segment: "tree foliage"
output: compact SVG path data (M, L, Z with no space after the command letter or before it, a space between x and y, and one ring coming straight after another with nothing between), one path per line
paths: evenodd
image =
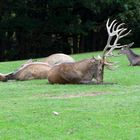
M91 51L102 50L106 42L106 38L107 36L105 27L105 23L107 18L118 19L127 23L128 27L133 29L132 35L124 41L134 40L137 47L139 43L138 34L139 36L140 28L139 22L140 18L140 5L139 0L105 0L107 1L101 0L44 0L1 0L0 4L0 60L6 60L21 59L33 57L41 57L46 56L53 53L60 52L66 53L68 54L73 53L77 53Z

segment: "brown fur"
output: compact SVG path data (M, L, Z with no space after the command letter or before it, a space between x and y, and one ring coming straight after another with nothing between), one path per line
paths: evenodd
M40 79L47 79L47 74L49 70L50 70L52 66L57 65L61 63L68 62L74 62L74 59L68 55L60 53L55 54L49 56L49 57L42 59L42 62L33 62L31 59L29 60L14 72L13 72L9 74L0 74L0 81L13 80L23 80Z
M47 74L48 72L51 68L51 66L45 63L39 62L31 62L33 63L26 64L24 65L16 71L10 74L7 74L6 77L7 80L24 80L39 79L47 79Z
M75 62L75 61L71 56L61 53L55 53L57 54L53 54L41 60L41 62L43 62L47 63L52 66L63 63L68 62Z
M92 59L87 59L77 62L67 63L63 63L55 66L51 68L49 72L48 73L48 81L53 84L56 83L63 84L67 84L67 83L71 84L90 83L94 82L97 83L101 83L103 79L103 68L104 64L103 64L102 60L97 60L94 58L90 58ZM93 81L93 77L94 79L96 81Z
M0 81L4 81L2 82L6 81L6 79L5 74L0 73Z
M118 53L122 54L126 54L127 57L130 63L130 66L140 66L140 55L137 54L133 52L130 48L127 47L125 48L119 51L121 52Z

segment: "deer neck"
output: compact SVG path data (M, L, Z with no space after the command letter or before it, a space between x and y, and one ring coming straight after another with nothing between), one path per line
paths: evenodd
M85 60L83 60L75 63L73 68L74 68L75 71L80 71L83 75L88 77L92 77L96 67L90 64L92 63L88 61L91 61L88 59Z
M5 74L6 81L7 80L14 80L15 79L15 75L12 71L11 73Z
M129 49L127 54L126 54L130 62L132 62L138 55L133 52L133 51Z

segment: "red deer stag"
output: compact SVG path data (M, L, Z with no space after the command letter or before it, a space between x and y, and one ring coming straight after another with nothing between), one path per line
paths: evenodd
M30 62L32 63L27 63L23 65L17 70L16 71L9 74L2 75L4 76L6 80L25 80L40 79L47 79L47 75L48 71L51 69L51 66L45 63L39 62Z
M125 45L120 45L118 42L120 39L126 36L130 33L130 31L126 32L127 28L123 28L124 23L122 23L118 25L116 21L117 20L112 21L109 25L109 20L108 18L106 25L108 34L108 38L107 43L103 51L102 57L99 59L94 58L82 60L82 61L70 63L65 63L57 65L51 68L48 73L48 79L49 83L54 84L56 83L61 84L73 84L92 83L103 83L104 67L104 66L108 66L109 67L113 65L111 63L107 63L106 58L108 56L112 55L112 51L117 48L121 48L127 46ZM114 43L112 40L115 36ZM113 42L112 46L111 43L111 42ZM94 79L95 81L92 80Z
M130 48L134 43L131 43L129 44L125 47L120 50L119 54L126 54L127 57L130 63L130 66L140 66L140 55L137 54L133 52Z

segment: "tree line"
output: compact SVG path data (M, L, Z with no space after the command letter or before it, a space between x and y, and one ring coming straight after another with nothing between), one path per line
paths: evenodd
M61 52L64 53L69 54L86 52L102 50L104 48L107 38L107 34L105 24L108 18L115 19L126 23L128 28L132 29L132 33L127 39L122 41L129 42L130 40L135 42L135 47L138 47L140 42L139 36L140 32L140 4L139 0L100 0L1 0L0 3L0 61L23 59L48 56L53 53Z

